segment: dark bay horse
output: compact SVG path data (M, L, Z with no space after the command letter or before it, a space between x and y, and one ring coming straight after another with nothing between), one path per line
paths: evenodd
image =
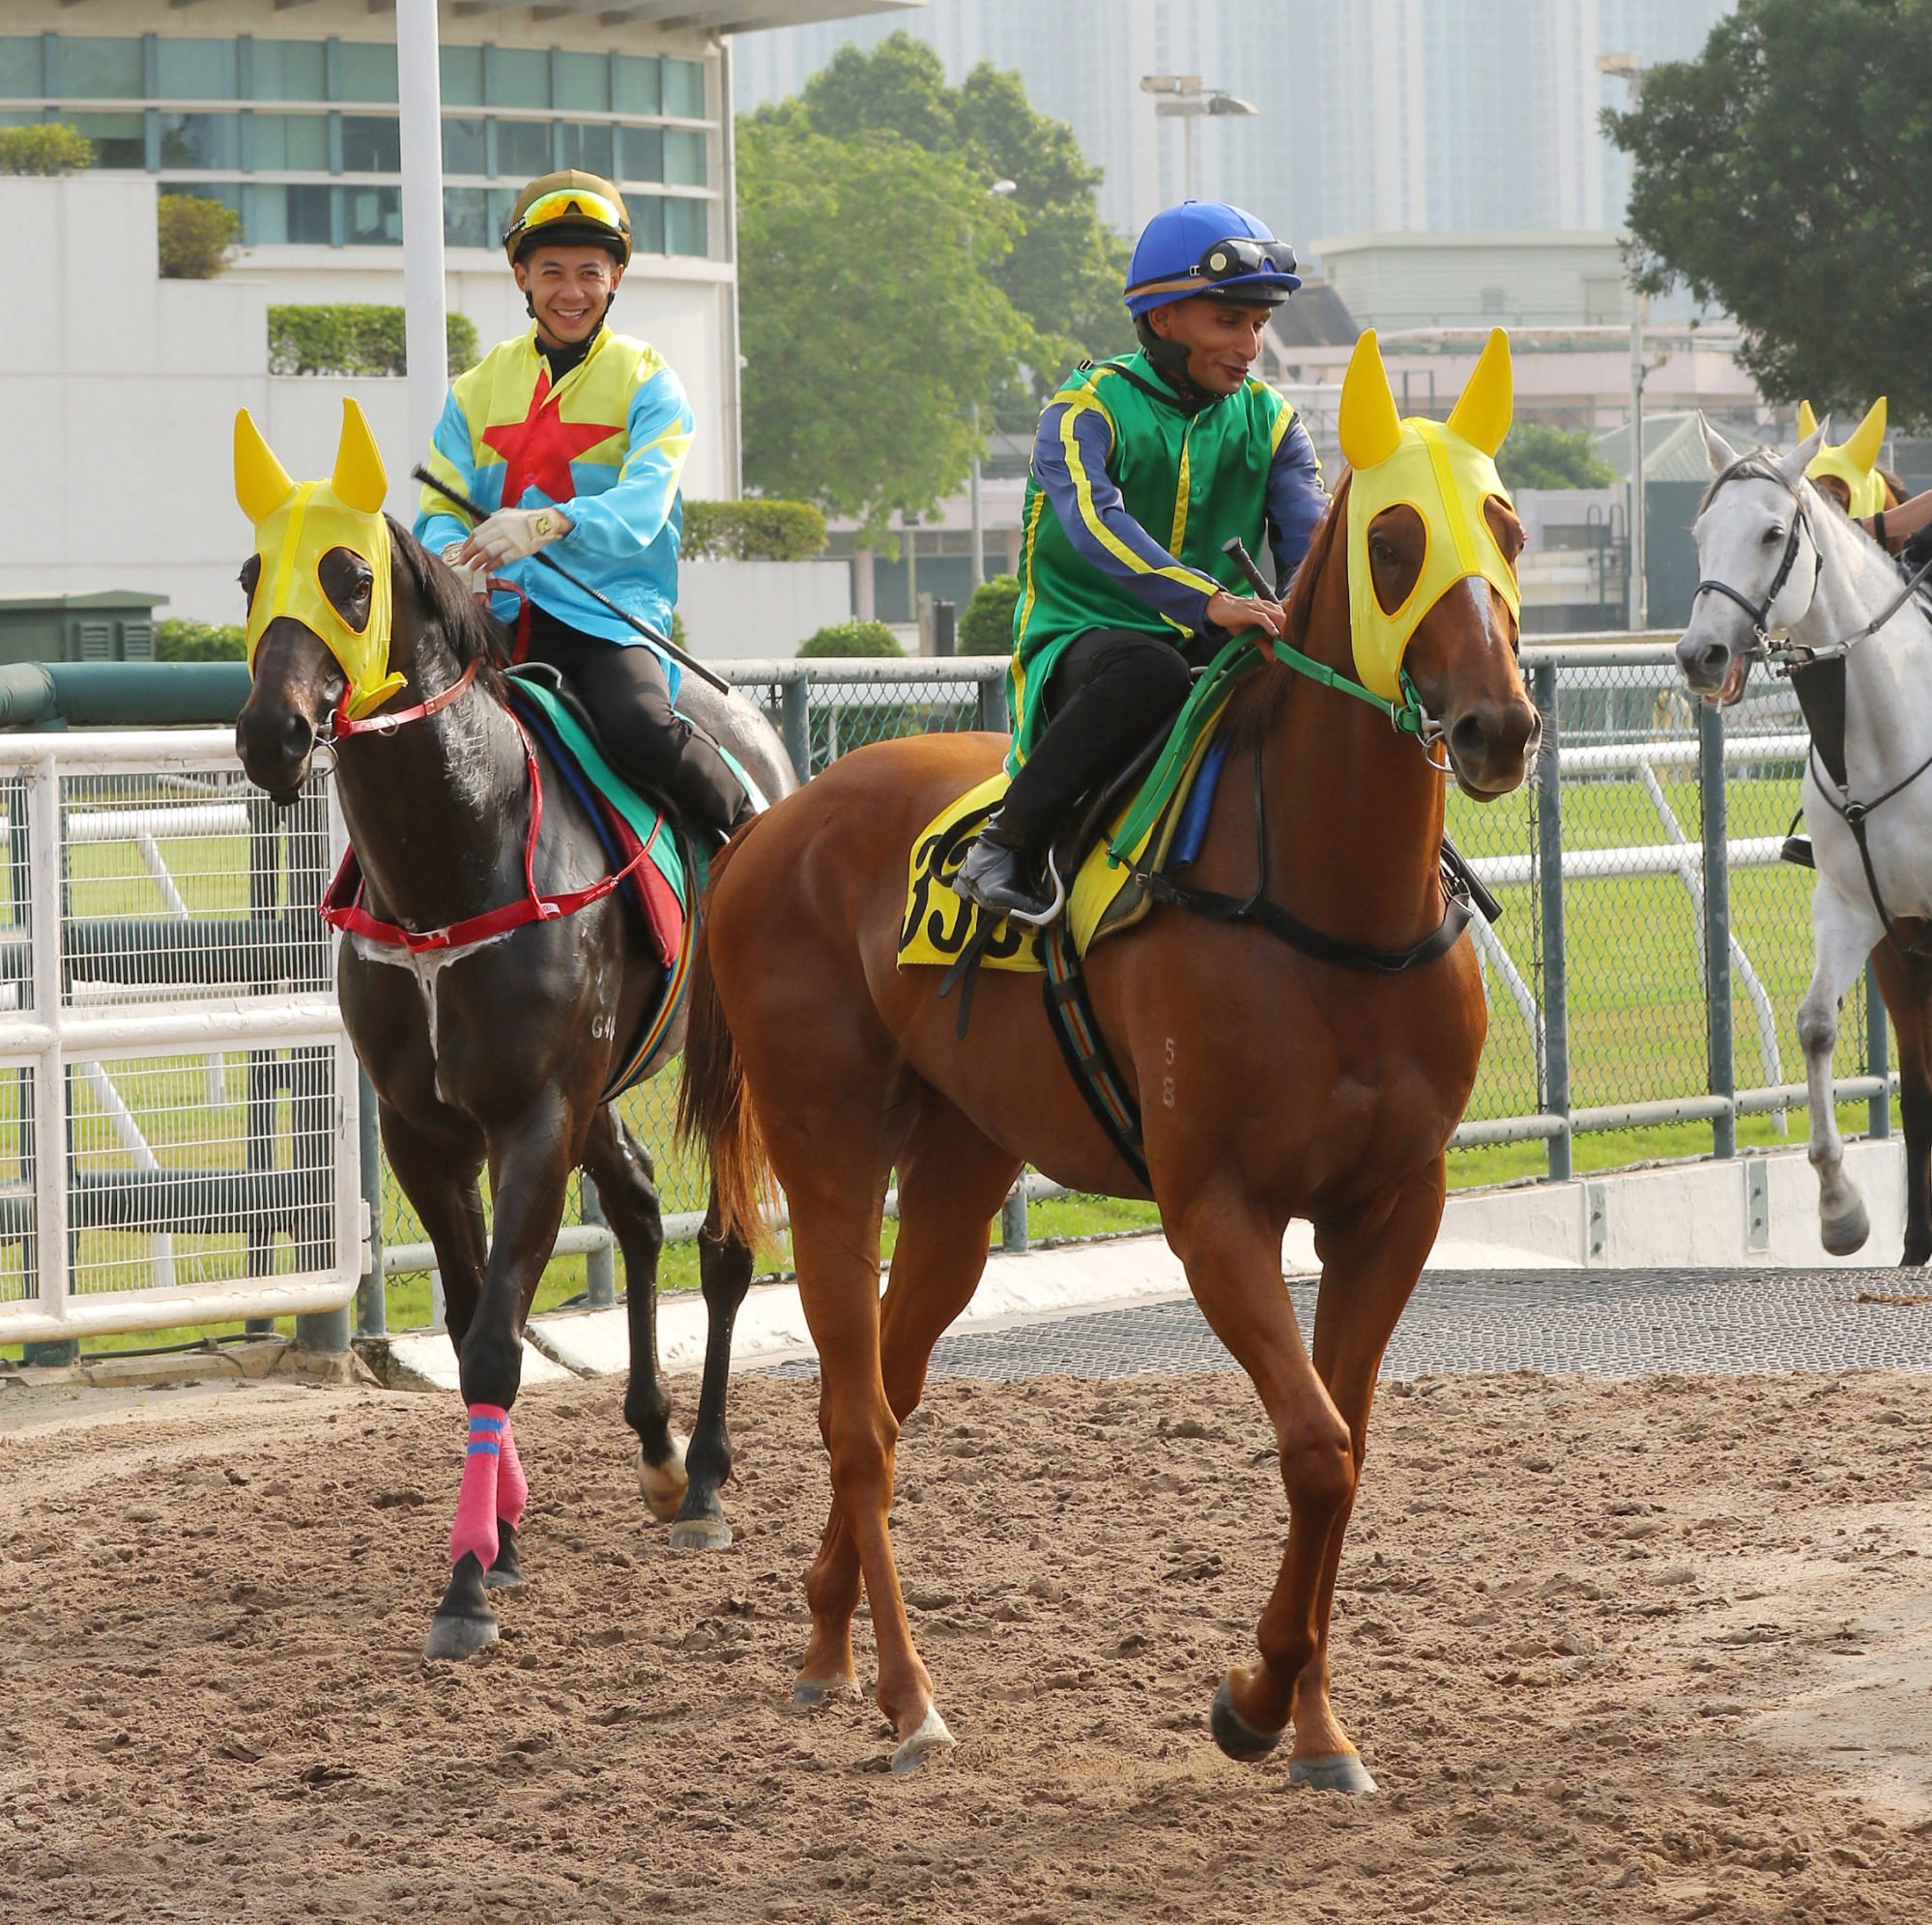
M348 1032L378 1097L384 1150L435 1248L472 1429L447 1585L427 1640L430 1656L466 1657L498 1634L486 1589L517 1581L514 1533L527 1492L507 1414L519 1391L523 1326L558 1229L572 1170L591 1175L625 1260L631 1365L624 1416L639 1439L642 1491L678 1544L698 1548L731 1541L718 1494L733 1462L724 1408L732 1325L751 1274L751 1252L741 1238L704 1238L700 1265L710 1328L699 1416L688 1452L673 1431L655 1346L655 1279L663 1230L651 1159L601 1094L664 991L667 973L633 908L612 894L577 912L420 956L350 934L341 945L337 988ZM345 669L313 624L278 615L260 633L236 740L249 778L276 798L295 794L321 741L332 745L338 795L374 915L416 931L445 929L527 896L526 844L533 805L525 740L504 704L494 624L449 571L389 521L390 621L385 667L402 682L388 701L398 727L339 726ZM544 799L532 874L549 894L592 883L610 868L585 810L539 749ZM781 742L747 700L718 695L688 678L679 704L735 753L771 798L796 786ZM335 545L311 564L323 596L353 631L369 622L374 570L365 554ZM277 557L253 556L242 575L252 604ZM681 1048L682 1013L653 1053L653 1070ZM488 1240L477 1177L487 1162L495 1213ZM243 503L259 523L274 482ZM364 490L380 507L380 468ZM352 492L338 456L336 494Z
M680 1122L710 1144L727 1225L753 1234L766 1178L776 1176L788 1199L799 1284L822 1373L820 1423L830 1460L832 1509L806 1585L813 1627L793 1691L803 1704L857 1691L851 1627L863 1584L878 1643L878 1701L897 1733L896 1768L951 1744L908 1623L888 1523L899 1425L920 1399L932 1346L975 1292L1001 1200L1026 1162L1072 1189L1146 1197L1062 1067L1035 977L987 972L963 1041L936 970L895 966L910 846L942 806L999 766L1006 741L979 734L904 739L853 752L741 834L714 876L696 972ZM1434 1239L1445 1196L1445 1148L1471 1091L1487 1024L1475 950L1465 939L1403 974L1366 973L1313 960L1261 930L1161 908L1089 958L1088 982L1108 1044L1141 1107L1152 1195L1206 1319L1251 1377L1273 1425L1292 1521L1284 1556L1258 1628L1258 1662L1230 1672L1216 1700L1212 1729L1231 1756L1260 1757L1292 1723L1294 1776L1342 1790L1372 1786L1330 1703L1328 1626L1339 1558L1361 1473L1378 1363ZM1445 921L1437 853L1445 817L1444 768L1379 710L1271 666L1250 675L1226 722L1235 744L1192 880L1243 899L1255 889L1341 941L1393 952L1420 942ZM1460 787L1486 799L1518 787L1539 727L1516 667L1514 608L1473 573L1439 593L1408 642L1405 668ZM1347 496L1368 466L1350 447L1345 397L1343 448L1356 460L1296 577L1288 606L1293 641L1321 664L1352 673ZM1385 615L1404 607L1427 567L1427 525L1414 506L1391 504L1366 530L1373 593ZM1313 1220L1323 1268L1312 1356L1282 1279L1282 1238L1295 1217ZM1490 532L1510 584L1522 531L1498 486L1467 508ZM882 1198L896 1168L901 1227L881 1303L879 1257ZM1269 828L1266 872L1256 876L1257 764ZM787 930L785 967L770 968L767 931ZM1388 433L1398 428L1377 358Z

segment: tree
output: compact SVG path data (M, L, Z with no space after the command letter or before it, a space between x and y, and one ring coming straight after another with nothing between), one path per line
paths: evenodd
M1509 489L1584 489L1609 486L1618 479L1614 469L1597 454L1593 438L1587 430L1566 430L1531 421L1514 425L1497 456L1498 469Z
M1863 408L1875 393L1888 393L1894 421L1932 419L1932 360L1924 354L1926 316L1932 309L1932 202L1923 186L1932 151L1932 0L1746 0L1714 30L1699 60L1652 69L1633 111L1603 116L1611 139L1632 157L1631 260L1639 287L1658 294L1680 282L1731 311L1746 334L1740 359L1771 401Z
M60 176L87 170L95 163L94 143L71 126L54 124L0 128L0 175Z
M1014 647L1014 611L1020 595L1020 582L1014 574L998 574L977 586L959 625L957 640L960 653L971 656L1010 654Z
M241 229L240 215L222 203L198 195L161 192L158 201L159 273L164 278L209 279L226 271Z
M905 657L906 651L887 624L874 620L851 619L822 627L798 646L797 656L807 658Z
M793 102L747 118L739 135L739 246L746 478L761 492L810 502L861 522L860 541L883 539L899 515L927 513L966 474L972 453L971 407L986 404L1024 349L1029 332L1004 294L987 277L963 278L958 264L968 257L996 265L1008 247L1001 213L959 160L920 149L891 131L856 129L838 140L818 131Z
M902 31L869 53L848 46L807 83L798 102L814 129L837 138L849 131L890 132L927 151L956 158L983 191L1002 178L1016 184L1003 211L1010 246L973 265L1002 291L1031 330L1019 367L1001 388L995 413L1001 426L1030 430L1043 398L1080 359L1129 350L1134 338L1121 301L1127 244L1101 221L1094 191L1103 176L1082 155L1071 128L1033 109L1019 74L981 63L956 91L947 86L940 58L931 47Z

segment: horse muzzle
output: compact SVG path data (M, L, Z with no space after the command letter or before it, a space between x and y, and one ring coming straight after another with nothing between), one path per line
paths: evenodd
M1493 800L1521 787L1542 737L1542 714L1520 695L1510 698L1471 702L1445 723L1441 739L1451 774L1465 794L1479 801Z
M252 694L238 717L236 732L237 750L249 780L278 802L291 803L306 779L319 735L313 723L296 709L260 704Z
M1694 626L1675 645L1675 656L1689 690L1713 705L1728 706L1741 697L1750 671L1752 655L1723 638L1699 634Z

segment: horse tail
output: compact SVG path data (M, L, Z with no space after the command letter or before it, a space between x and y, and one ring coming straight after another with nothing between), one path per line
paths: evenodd
M706 1226L726 1238L735 1236L755 1250L766 1239L765 1205L773 1190L772 1170L744 1077L742 1061L725 1016L709 957L710 920L707 915L699 928L687 998L688 1020L677 1120L678 1140L687 1145L703 1144L708 1153L717 1223ZM715 889L733 849L727 849L711 861L711 889Z

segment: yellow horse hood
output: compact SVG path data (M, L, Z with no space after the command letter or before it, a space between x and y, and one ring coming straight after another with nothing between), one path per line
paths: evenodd
M1363 685L1387 701L1399 699L1402 657L1417 626L1449 589L1473 576L1491 584L1519 621L1521 593L1514 571L1497 543L1483 509L1488 498L1511 502L1493 460L1512 425L1514 389L1508 335L1497 328L1445 424L1420 417L1399 418L1373 329L1360 336L1344 380L1340 412L1340 441L1351 470L1346 525L1353 654ZM1385 613L1375 594L1368 553L1368 530L1377 515L1398 504L1410 506L1423 520L1427 541L1424 564L1414 587L1400 608Z
M290 616L324 641L348 678L347 711L355 719L380 706L404 686L404 677L388 672L391 620L390 536L382 509L387 492L386 471L368 424L357 402L348 398L332 479L295 484L245 410L239 411L235 425L235 480L238 503L254 525L259 571L250 601L246 642L251 673L255 652L268 626L279 617ZM317 570L324 556L336 547L346 549L369 564L373 577L368 619L360 631L349 626L323 589Z
M1875 471L1887 429L1887 398L1883 395L1875 401L1850 438L1840 445L1823 445L1805 471L1809 479L1837 478L1848 488L1850 514L1865 518L1885 508L1889 493L1884 477ZM1808 399L1800 403L1798 432L1801 442L1817 429L1818 422Z

